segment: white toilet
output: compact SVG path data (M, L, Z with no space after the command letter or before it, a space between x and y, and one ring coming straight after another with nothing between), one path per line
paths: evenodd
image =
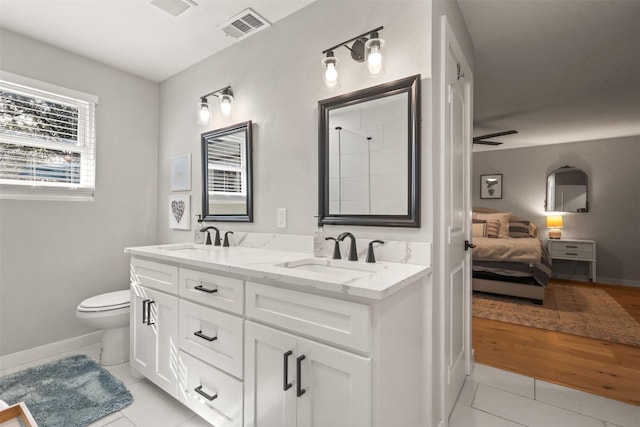
M130 304L130 290L123 290L99 295L84 300L77 306L76 315L84 324L94 328L103 330L101 355L100 356L100 365L112 365L129 361L129 338Z

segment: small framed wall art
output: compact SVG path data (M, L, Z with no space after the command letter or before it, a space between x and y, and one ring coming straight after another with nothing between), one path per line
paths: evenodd
M191 176L190 172L191 166L191 154L177 157L171 159L171 191L189 191L191 188Z
M480 178L481 183L480 186L480 199L502 199L503 174L492 174L490 175L481 175Z
M190 229L190 195L171 195L169 198L169 228L173 229L188 230Z

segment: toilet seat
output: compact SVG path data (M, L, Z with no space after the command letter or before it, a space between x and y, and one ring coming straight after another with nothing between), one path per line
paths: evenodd
M82 312L97 312L117 310L130 307L130 290L123 290L103 294L88 298L80 303L77 308L77 311Z

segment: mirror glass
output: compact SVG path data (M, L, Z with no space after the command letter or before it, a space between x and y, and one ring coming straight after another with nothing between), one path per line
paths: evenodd
M203 218L207 221L237 221L252 222L252 121L242 123L201 134L203 169Z
M320 166L320 191L319 200L320 222L324 224L367 225L419 227L418 170L419 130L419 75L407 78L319 102L320 123L319 142Z
M570 166L564 166L550 173L547 178L545 210L551 212L588 212L588 177L585 172L577 168Z

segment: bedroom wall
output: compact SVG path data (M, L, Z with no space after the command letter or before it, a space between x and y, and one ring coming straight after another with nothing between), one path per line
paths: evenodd
M0 30L0 45L2 70L99 96L96 112L97 167L95 200L90 202L13 200L0 200L0 356L83 335L95 331L79 323L75 315L76 305L85 298L105 292L126 289L129 282L128 258L122 248L155 243L156 213L158 101L159 95L158 84L6 30Z
M640 169L637 164L640 154L640 136L560 144L526 148L476 152L473 157L473 204L515 214L532 221L538 225L543 241L548 240L544 208L546 177L552 170L565 165L575 166L585 171L589 177L589 213L565 213L562 237L597 240L597 281L601 283L622 284L640 286L640 245L640 227L637 222L640 217ZM503 174L503 199L479 199L480 178L481 174ZM588 276L587 263L555 260L553 266L556 277L586 280Z

